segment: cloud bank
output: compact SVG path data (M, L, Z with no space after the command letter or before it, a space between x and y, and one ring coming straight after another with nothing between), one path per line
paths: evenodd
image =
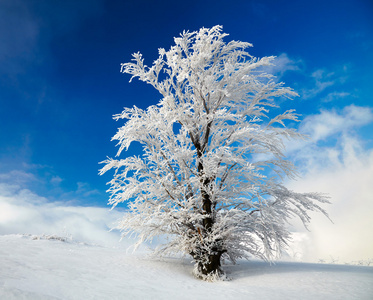
M122 246L118 242L120 238L120 233L116 232L110 232L110 229L114 227L116 221L123 215L118 211L110 211L109 208L74 206L61 202L50 202L45 198L38 195L27 189L21 188L20 185L14 184L0 183L0 234L11 234L56 235L64 237L72 237L73 240L111 246ZM129 246L125 242L124 246Z
M289 188L298 191L314 191L328 193L333 203L326 208L334 224L321 215L313 215L309 232L305 231L298 222L295 228L298 234L293 245L293 254L306 261L316 261L320 259L327 261L336 260L340 263L373 260L373 237L371 233L373 226L373 149L365 149L365 141L360 139L356 133L357 129L364 125L371 124L373 120L373 114L370 108L351 105L340 111L321 111L320 114L310 116L305 119L301 128L302 132L310 135L310 140L299 144L291 150L296 160L302 177L298 181L288 182Z

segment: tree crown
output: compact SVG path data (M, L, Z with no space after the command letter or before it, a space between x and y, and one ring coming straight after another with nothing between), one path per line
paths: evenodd
M223 42L227 35L222 32L222 26L216 26L210 29L203 28L195 32L183 32L169 51L159 49L159 56L150 67L146 66L140 53L134 53L132 62L121 64L121 71L153 86L163 96L157 105L153 105L144 110L137 107L125 108L122 113L114 116L116 120L123 119L127 120L112 139L119 141L117 157L135 140L143 145L143 155L117 159L107 159L101 174L112 168L116 171L110 183L110 205L128 201L129 212L119 226L127 234L133 231L140 233L140 242L161 234L167 234L173 238L159 252L168 253L174 251L193 255L201 274L208 275L206 262L212 262L211 253L222 255L234 261L249 254L268 259L286 245L289 233L285 225L290 217L298 215L305 224L309 223L308 209L326 212L315 203L328 201L324 196L316 193L295 193L282 186L282 176L295 176L295 168L283 155L284 146L283 139L302 137L295 130L286 128L285 120L297 121L298 116L292 109L269 118L270 112L276 105L274 100L279 97L291 98L297 95L294 91L275 81L273 76L263 71L272 64L274 57L255 58L246 51L251 44L238 41Z

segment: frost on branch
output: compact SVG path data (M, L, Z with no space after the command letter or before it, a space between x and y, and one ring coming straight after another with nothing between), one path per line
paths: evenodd
M294 167L283 155L284 147L283 140L303 137L294 130L286 128L285 121L297 121L297 114L292 110L274 116L275 99L281 97L291 98L298 95L293 91L274 81L272 76L264 72L265 67L270 65L275 57L254 58L246 50L251 44L238 41L225 42L221 26L216 26L210 29L203 28L196 32L183 32L168 52L159 48L159 56L150 67L146 66L140 53L134 53L132 62L121 64L121 71L153 86L162 96L160 102L144 110L137 107L127 108L120 114L113 116L116 121L124 118L125 122L113 138L119 145L117 157L135 141L144 147L140 156L132 156L121 159L107 159L101 174L111 169L115 170L109 191L111 195L109 204L115 207L118 203L126 202L129 210L119 225L124 235L137 232L140 243L159 235L169 235L169 242L156 250L161 255L180 252L191 256L195 262L195 272L198 277L210 280L222 276L221 261L227 259L233 262L240 258L254 256L270 261L286 246L290 236L287 227L288 220L297 215L306 226L310 220L308 211L326 212L317 204L328 202L325 196L317 193L295 193L282 185L283 177L295 177Z

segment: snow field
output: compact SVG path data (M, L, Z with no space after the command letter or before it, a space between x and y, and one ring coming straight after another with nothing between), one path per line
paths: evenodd
M229 265L224 268L233 280L213 283L205 282L192 277L193 266L188 259L180 259L172 258L161 260L150 259L144 251L134 254L126 252L122 247L110 248L97 245L89 245L72 241L63 242L58 240L33 240L32 237L19 235L0 236L0 299L173 299L301 299L356 299L361 300L373 298L373 267L282 262L272 265L259 261L240 261L238 265Z

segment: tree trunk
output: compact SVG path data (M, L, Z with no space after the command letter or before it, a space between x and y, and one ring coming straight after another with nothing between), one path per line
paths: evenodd
M221 269L221 265L220 260L223 253L223 251L218 251L220 252L215 252L212 254L208 255L208 261L204 263L199 261L198 266L198 273L204 276L215 275L221 276L220 275L224 274L223 270Z
M222 254L226 252L221 245L221 240L217 240L208 244L207 250L205 244L200 250L202 251L197 254L195 253L191 253L192 256L197 263L198 269L196 275L202 279L205 279L209 276L220 276L224 273L221 267L221 262L220 262ZM201 242L204 243L203 238L212 236L212 229L215 221L213 213L213 204L208 190L212 179L204 177L204 167L201 161L199 161L197 167L200 178L201 186L202 212L205 216L202 221L203 229L201 236ZM191 135L190 135L193 143L196 147L198 160L200 160L203 154L206 150L208 142L212 122L209 122L207 126L202 144Z
M220 276L224 274L223 270L221 268L221 255L227 251L223 249L221 244L221 240L216 240L209 245L209 249L202 251L199 258L195 259L198 263L198 274L202 279L206 279L205 275L206 276ZM202 201L202 210L205 217L203 220L203 230L202 243L203 241L203 236L207 237L212 234L212 228L214 224L215 220L213 214L213 204L207 191L208 187L210 183L210 179L206 178L202 183L201 191ZM199 170L203 171L203 166L199 166Z

